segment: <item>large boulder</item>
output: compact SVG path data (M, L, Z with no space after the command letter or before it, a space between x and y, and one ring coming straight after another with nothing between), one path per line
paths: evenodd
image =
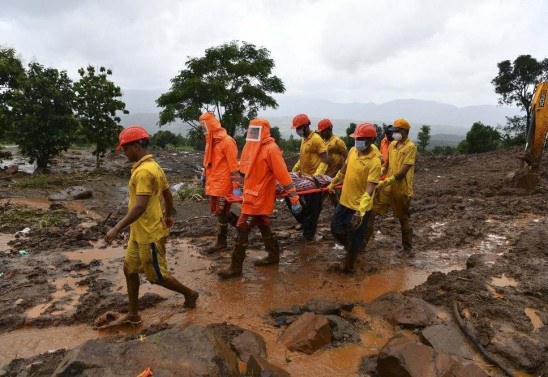
M309 300L303 310L312 312L316 314L327 315L340 315L343 310L347 311L351 311L354 306L354 302L333 302L320 299L313 299Z
M230 343L231 348L233 349L241 360L247 363L251 355L260 356L264 358L268 357L267 356L266 351L266 344L263 338L258 334L248 330L244 330L241 334L232 339Z
M90 198L92 197L92 191L82 186L72 186L57 193L56 193L49 196L49 200L52 201L78 200Z
M344 319L338 316L334 315L329 315L325 317L328 319L331 329L333 342L340 342L342 343L347 342L354 343L358 343L362 340L359 335L350 324Z
M437 351L432 348L421 343L414 337L406 333L400 332L393 337L380 351L377 360L377 371L381 377L438 377L455 376L478 377L488 377L487 373L471 361L442 353Z
M467 338L463 334L457 325L445 325L435 325L424 328L421 333L421 341L425 344L432 347L437 350L445 353L465 358L471 359L474 357L475 353Z
M233 351L216 335L202 326L191 325L183 330L175 329L164 330L149 336L143 340L133 339L122 342L115 342L102 339L88 341L68 352L52 376L102 376L135 376L150 367L157 376L207 377L235 377L240 376L237 358Z
M306 312L296 321L287 328L281 339L282 343L291 351L297 351L309 354L313 354L313 353L331 342L331 331L329 322L325 316L317 315L310 312Z
M247 366L247 371L246 375L249 375L253 377L290 377L290 373L270 363L264 359L259 356L253 355L249 359Z

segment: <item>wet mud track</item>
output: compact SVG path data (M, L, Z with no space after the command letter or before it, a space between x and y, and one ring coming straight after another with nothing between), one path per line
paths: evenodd
M346 276L331 271L332 264L343 259L344 252L329 233L329 220L334 208L325 202L316 242L305 243L293 228L294 221L282 203L278 203L272 224L285 251L278 267L255 268L252 263L254 258L264 255L258 233L252 235L242 278L224 282L218 281L214 271L230 262L228 253L208 255L202 252L215 238L215 219L208 214L207 202L176 202L176 222L168 249L170 265L175 276L201 293L197 310L183 310L183 298L143 281L140 300L144 325L128 332L137 334L148 326L165 324L182 327L191 324L231 323L257 332L265 338L270 360L296 376L360 376L359 367L363 356L375 356L396 329L381 318L369 319L369 328L360 332L361 344L324 349L311 356L288 351L277 341L282 330L273 326L266 313L273 308L304 304L312 298L340 301L369 302L388 291L400 291L449 310L456 299L465 314L469 325L486 349L514 370L539 374L546 371L548 308L547 254L548 234L548 197L543 189L528 193L508 186L504 175L517 166L516 150L474 156L420 157L417 166L412 213L416 254L414 258L399 258L399 223L389 215L379 220L374 240L360 257L357 274ZM5 214L13 206L22 206L35 212L34 218L57 215L60 224L41 227L32 221L3 226L0 240L1 278L0 363L15 371L37 362L36 355L53 350L71 348L89 339L119 335L119 332L96 332L90 327L96 316L108 310L126 311L125 283L122 270L124 240L107 249L100 238L105 231L100 225L109 213L113 214L107 225L113 225L125 212L126 179L113 171L83 183L94 191L94 198L51 207L46 198L53 190L17 189L14 180L0 180L1 205ZM173 163L168 173L172 185L193 176L192 171L177 171L177 165ZM55 363L64 353L45 353L38 361L42 365ZM15 239L14 232L31 226L30 234ZM544 166L540 183L546 188L547 170ZM35 375L48 375L47 368L36 368ZM192 170L196 157L182 164Z

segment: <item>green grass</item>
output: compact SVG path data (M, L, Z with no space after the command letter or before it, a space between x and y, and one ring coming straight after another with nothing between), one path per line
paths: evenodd
M62 187L67 185L67 179L63 177L57 176L53 176L46 174L38 174L29 177L25 177L16 183L16 186L20 188L46 189Z
M180 151L193 151L195 150L194 147L190 146L179 146L175 147L175 150Z
M33 210L21 205L5 205L0 208L0 231L8 229L29 227L32 228L46 228L54 226L60 226L63 222L63 211L61 210L54 211L44 210Z
M203 187L202 187L200 182L196 177L194 180L186 184L181 188L177 191L176 195L181 201L190 200L197 200L195 201L203 200L205 196L205 192Z

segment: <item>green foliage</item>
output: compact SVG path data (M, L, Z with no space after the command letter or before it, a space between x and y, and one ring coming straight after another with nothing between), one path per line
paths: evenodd
M535 87L538 83L548 79L548 59L538 61L530 55L519 55L512 64L508 59L497 64L499 71L498 75L490 82L495 86L495 92L500 95L499 104L517 105L522 110L526 112L526 121L525 125L526 129L530 123L531 117L530 109ZM522 134L526 135L526 131Z
M14 124L17 132L13 132L13 139L18 144L22 154L28 156L32 162L36 161L39 169L45 169L52 158L61 152L66 151L74 140L78 125L73 113L74 105L76 100L72 82L65 71L59 71L53 68L47 68L33 61L29 66L26 79L21 89L14 94Z
M275 139L277 143L282 140L281 132L280 131L279 127L275 126L270 128L270 135Z
M164 108L160 113L160 126L174 121L177 117L190 124L194 124L202 112L207 109L213 111L218 116L230 135L234 136L237 128L243 128L252 119L256 117L259 109L264 109L268 107L277 108L278 104L268 93L283 93L285 88L281 79L271 74L275 64L268 50L264 48L258 48L252 44L237 41L215 47L208 48L205 52L205 56L197 58L190 58L185 64L186 68L171 80L172 85L170 90L160 96L157 100L158 106Z
M67 215L66 210L62 209L58 210L34 210L22 205L16 205L6 204L0 207L0 231L5 232L14 229L21 229L26 227L35 228L45 228L53 226L60 226L63 222L63 217Z
M26 78L26 74L21 61L16 55L16 51L11 48L5 48L0 45L0 140L4 140L8 132L13 130L13 109L15 106L15 102L14 94L21 89Z
M202 151L205 149L205 139L203 131L201 127L192 127L187 133L186 137L188 141L188 145L192 146L195 150Z
M458 152L457 148L449 146L437 146L428 151L430 154L437 155L448 155L457 154Z
M354 138L350 136L355 130L357 125L356 123L350 123L349 128L348 126L345 132L347 136L343 137L343 139L347 147L347 149L354 147L355 143L355 142Z
M431 137L430 133L431 129L432 128L428 125L422 125L417 137L418 141L418 145L417 146L419 151L422 152L426 151L426 149L430 141Z
M193 180L187 183L176 192L176 196L182 201L188 200L192 200L199 201L204 199L205 195L205 191L201 184L200 180L195 176Z
M507 123L503 126L499 127L501 134L501 144L503 148L507 148L513 146L525 146L526 142L527 124L527 120L526 116L514 116L512 117L506 117Z
M96 166L99 167L102 158L108 149L113 148L117 143L118 139L118 135L123 128L119 123L121 119L117 116L117 112L129 113L125 107L125 103L121 100L122 94L120 87L116 86L108 77L112 75L112 71L103 67L99 67L97 72L96 68L90 65L85 69L81 67L78 71L81 79L73 85L77 96L76 103L77 117L80 122L81 126L80 130L84 137L84 140L95 146L93 153L96 157Z
M300 139L295 138L293 134L291 134L288 139L284 139L280 137L280 140L276 140L278 145L282 151L290 153L296 153L300 151L301 139L299 138Z
M170 131L165 130L161 130L154 134L151 138L151 146L157 148L164 149L168 146L176 147L185 145L186 141L184 137L179 134L176 134Z
M462 153L481 153L496 150L500 144L501 137L499 132L494 128L490 126L487 126L480 122L475 122L472 126L471 130L467 133L466 138L458 145L457 149Z

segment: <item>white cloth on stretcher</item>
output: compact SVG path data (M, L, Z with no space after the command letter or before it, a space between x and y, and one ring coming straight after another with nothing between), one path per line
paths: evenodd
M317 188L322 187L327 187L331 182L332 178L326 175L318 175L313 177L307 176L302 176L298 173L293 173L293 171L290 175L297 191L298 192ZM276 194L283 194L284 190L280 183L276 181Z

